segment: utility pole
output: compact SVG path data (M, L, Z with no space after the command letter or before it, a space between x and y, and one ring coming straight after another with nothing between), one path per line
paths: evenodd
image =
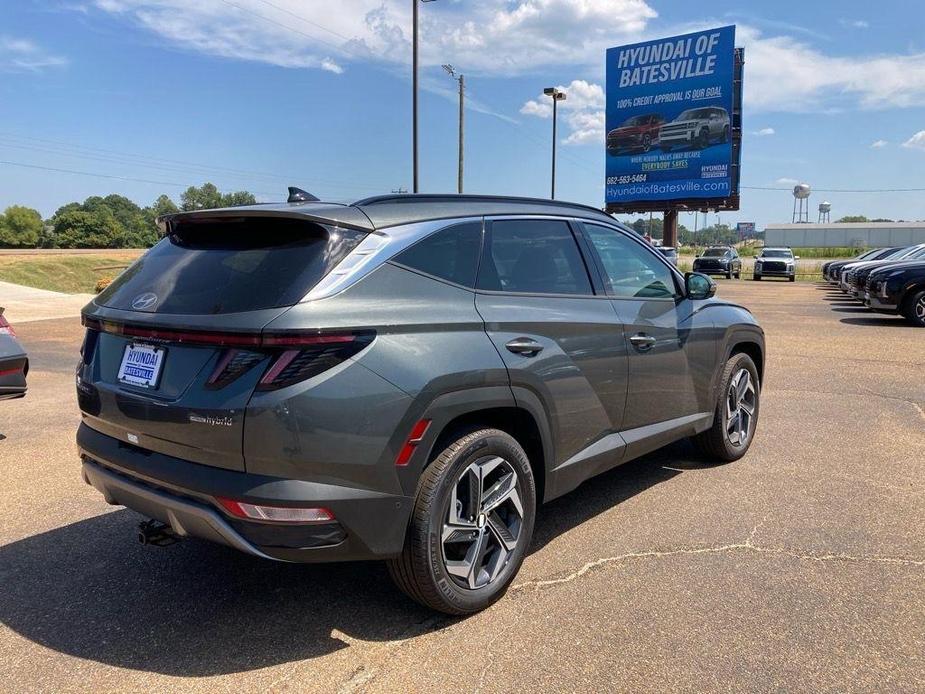
M463 192L464 164L464 96L465 92L464 79L464 75L456 73L455 68L449 64L441 65L445 71L458 82L459 94L458 137L458 159L457 192L461 195Z
M552 145L551 189L551 199L555 199L555 185L556 177L555 173L556 163L557 118L557 102L566 99L566 93L554 87L544 88L544 94L552 98L553 108Z

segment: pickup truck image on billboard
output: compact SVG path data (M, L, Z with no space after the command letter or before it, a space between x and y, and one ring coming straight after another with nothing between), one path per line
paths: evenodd
M733 176L732 115L734 102L735 26L729 26L705 31L608 49L606 60L606 164L605 199L608 205L625 205L642 202L727 198L735 194Z

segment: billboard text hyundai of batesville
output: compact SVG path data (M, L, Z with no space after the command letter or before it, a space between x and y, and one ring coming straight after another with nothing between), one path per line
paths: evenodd
M736 179L732 116L735 102L735 26L727 27L609 49L606 60L606 119L607 139L605 199L608 206L619 206L633 203L727 198L735 194ZM659 125L642 130L637 125L641 118Z

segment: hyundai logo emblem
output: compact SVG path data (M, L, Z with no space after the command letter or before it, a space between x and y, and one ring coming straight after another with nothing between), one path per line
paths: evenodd
M133 301L131 305L133 309L142 311L153 308L158 303L158 298L156 294L149 292L138 295Z

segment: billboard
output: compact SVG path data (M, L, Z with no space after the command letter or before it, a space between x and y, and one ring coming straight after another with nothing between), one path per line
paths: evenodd
M737 230L738 237L741 239L754 235L756 228L756 224L753 222L738 222L736 226Z
M608 49L606 56L606 164L605 201L609 212L643 211L676 207L738 209L738 168L741 125L741 54L735 50L735 26L725 27Z

